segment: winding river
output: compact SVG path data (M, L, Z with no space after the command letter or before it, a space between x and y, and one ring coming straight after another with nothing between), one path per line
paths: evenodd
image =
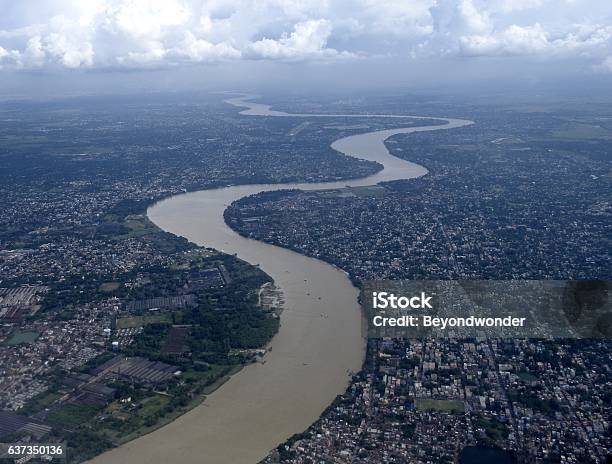
M261 267L283 291L285 303L280 330L270 343L272 350L266 356L266 362L249 365L232 377L200 405L166 426L97 457L95 463L235 463L257 463L272 449L291 435L306 429L348 384L351 372L360 370L364 355L365 341L362 334L362 314L357 302L358 290L352 285L345 272L324 262L278 247L242 237L224 223L223 211L231 202L245 196L268 190L287 189L312 190L373 185L379 182L419 177L427 173L425 167L391 156L383 142L392 135L461 127L473 123L467 120L440 118L426 118L440 120L440 125L383 130L350 136L334 141L332 148L342 153L383 164L384 170L365 178L335 182L233 186L178 195L159 202L148 210L148 217L161 228L201 245L218 249ZM231 105L246 108L241 114L254 116L308 118L320 117L383 118L420 118L411 116L372 115L291 114L273 110L267 105L251 102L252 97L239 97L226 100Z

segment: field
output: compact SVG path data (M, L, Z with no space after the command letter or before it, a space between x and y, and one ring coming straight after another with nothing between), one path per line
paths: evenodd
M123 405L118 402L113 402L106 409L104 413L118 419L109 421L103 432L117 444L123 443L153 431L169 423L186 412L202 403L208 395L217 389L233 375L240 370L242 366L211 365L210 370L202 372L190 370L183 373L181 377L187 384L199 384L201 387L195 395L191 398L187 404L180 406L172 406L172 397L156 393L138 401L138 407L134 409L127 405Z
M384 196L387 191L384 187L376 185L377 186L373 186L351 187L320 191L315 194L320 196L332 198L337 197L374 197L379 198Z
M13 332L7 342L8 345L28 344L33 342L39 337L40 333L32 331L23 332L18 330Z
M377 185L372 186L353 187L345 189L355 194L355 195L359 197L374 197L379 198L384 196L387 191L384 187Z
M58 393L50 391L46 391L30 399L24 406L20 411L21 413L30 414L40 411L50 406L54 402L62 396Z
M120 287L120 283L118 282L105 282L100 285L98 290L101 292L108 293L112 292L116 290Z
M88 421L94 417L97 411L97 409L93 407L74 403L70 403L64 405L60 408L50 412L47 418L47 422L52 425L67 428L72 428Z
M157 229L154 224L149 221L146 215L129 215L125 220L124 224L129 230L129 237L135 237L145 235L153 232L157 232Z
M148 315L126 317L117 319L117 329L122 329L140 327L151 324L160 323L171 323L171 315L168 313L153 313Z
M416 399L416 405L417 409L421 411L429 411L448 412L450 413L455 412L460 413L465 411L465 406L463 401L457 400L446 400L424 399Z

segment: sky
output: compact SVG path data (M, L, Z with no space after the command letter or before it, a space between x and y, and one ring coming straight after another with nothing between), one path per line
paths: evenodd
M566 82L578 85L590 82L612 83L612 0L77 0L0 0L0 86L0 93L90 92L120 89L283 85L357 87L445 85L475 82L519 82L526 85Z

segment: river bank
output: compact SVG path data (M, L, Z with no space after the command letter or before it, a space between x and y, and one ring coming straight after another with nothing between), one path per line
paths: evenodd
M472 122L458 119L428 118L442 121L441 125L409 127L358 134L336 140L331 148L347 155L378 162L384 169L366 178L335 182L255 185L243 185L183 194L162 201L149 208L148 217L164 230L184 237L197 244L218 249L256 265L273 278L276 286L282 290L285 302L279 332L272 340L266 362L248 365L208 397L206 401L166 426L93 459L97 463L131 462L136 463L192 462L219 463L257 463L273 448L295 433L305 430L349 383L351 373L360 369L364 355L363 318L357 301L358 293L345 272L324 262L284 249L240 236L225 224L223 214L226 207L239 198L268 190L289 189L313 190L371 185L384 181L415 178L427 174L425 167L393 157L383 144L386 139L396 134L456 128ZM228 99L229 104L248 108L241 113L253 116L284 117L374 117L411 118L397 115L295 115L273 110L267 105L249 102L247 97Z

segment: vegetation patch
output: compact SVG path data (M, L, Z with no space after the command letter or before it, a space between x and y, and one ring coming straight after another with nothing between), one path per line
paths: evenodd
M118 282L104 282L98 288L100 292L106 293L110 293L115 291L119 288L121 284Z
M475 429L484 431L486 438L494 443L500 442L508 437L509 431L507 425L503 423L497 419L493 418L478 417L474 419L473 424Z
M97 412L97 409L91 406L77 403L69 403L55 410L51 411L47 417L47 422L52 425L70 429L76 426L83 424L93 418Z
M20 414L26 414L28 415L33 414L47 408L54 402L62 396L55 391L49 390L35 396L28 401L19 411Z
M117 329L123 329L141 327L152 324L167 324L172 322L171 314L163 312L157 312L149 314L137 316L122 317L117 319L116 324Z
M16 330L18 331L13 332L10 337L6 343L9 345L28 344L34 342L40 335L40 333L36 331L22 331Z
M417 409L421 411L432 411L452 413L461 413L465 412L465 405L463 401L457 400L448 400L426 399L416 399L416 405Z

